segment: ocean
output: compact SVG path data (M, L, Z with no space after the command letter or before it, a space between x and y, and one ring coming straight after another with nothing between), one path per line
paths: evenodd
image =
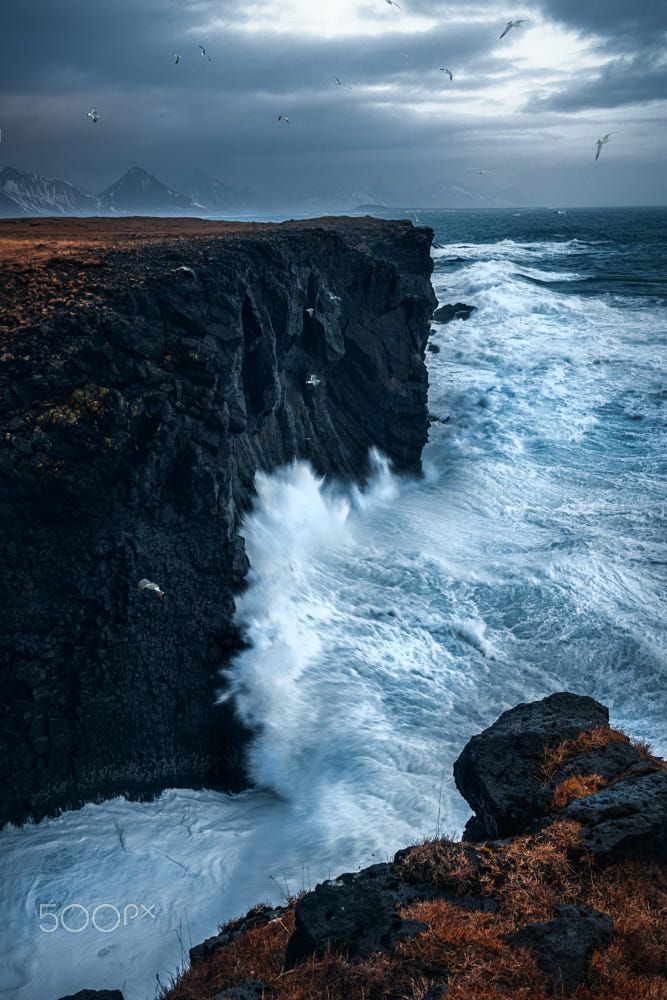
M612 722L667 755L666 536L667 372L667 209L441 211L416 210L399 213L435 230L433 282L439 301L474 305L471 319L435 327L428 356L431 426L422 480L397 478L381 455L372 455L373 474L365 486L321 482L304 462L259 478L256 503L243 529L253 570L237 612L253 643L232 662L227 679L243 717L260 728L249 758L257 789L232 797L209 791L169 790L151 804L114 800L0 834L6 959L0 972L0 995L23 1000L45 1000L86 987L125 989L126 1000L150 1000L184 959L188 948L258 901L277 901L324 878L389 858L397 849L428 835L459 835L470 812L453 784L452 765L468 739L510 706L565 689L594 696L610 707Z

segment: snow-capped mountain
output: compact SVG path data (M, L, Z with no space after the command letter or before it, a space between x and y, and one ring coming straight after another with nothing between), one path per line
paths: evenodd
M248 208L250 205L257 204L258 200L257 196L249 189L239 190L216 178L212 177L201 171L196 171L184 182L179 183L192 199L196 206L215 212L225 212Z
M98 200L95 196L84 194L68 182L40 177L34 174L22 172L6 166L0 173L0 215L4 217L27 216L96 214L99 210Z
M188 214L196 211L197 205L187 196L172 190L143 168L135 166L131 168L117 181L98 196L99 205L104 213L123 214Z

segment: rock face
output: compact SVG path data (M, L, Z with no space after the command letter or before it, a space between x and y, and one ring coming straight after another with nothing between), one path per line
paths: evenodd
M514 945L527 948L533 953L539 966L545 975L554 996L570 995L585 982L590 959L594 951L605 949L611 944L613 923L610 917L587 907L568 905L559 908L556 919L531 923L511 935L510 940Z
M468 305L459 302L454 304L448 303L441 306L433 313L433 321L440 324L446 324L456 319L465 320L469 319L476 307Z
M536 817L544 814L551 794L543 779L542 770L545 748L599 726L608 726L608 710L592 699L567 693L557 693L535 703L522 704L506 712L489 728L471 739L454 765L454 775L457 787L476 813L466 828L465 839L480 840L508 837L523 832Z
M5 542L0 607L0 675L3 687L0 820L19 820L116 792L142 794L176 784L240 787L244 780L239 749L243 735L227 709L214 706L220 666L240 642L232 621L235 591L242 585L247 566L238 523L252 495L254 473L304 457L322 474L362 477L372 446L386 453L397 469L417 472L427 433L425 350L435 300L430 284L430 230L379 220L330 220L270 226L136 219L1 223L3 313L0 325L0 521ZM166 592L164 602L136 585L145 576Z

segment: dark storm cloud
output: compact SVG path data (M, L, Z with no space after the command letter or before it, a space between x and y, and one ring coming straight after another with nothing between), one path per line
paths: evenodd
M141 164L177 187L197 167L239 186L250 185L277 198L312 188L350 187L372 189L389 198L441 189L444 184L482 188L470 167L494 167L486 185L506 189L518 182L537 199L541 185L570 183L546 162L550 122L566 113L593 108L617 109L654 100L664 88L665 74L655 55L663 21L662 4L579 3L572 0L529 0L508 11L495 2L443 3L438 0L404 0L404 14L434 17L431 29L328 37L315 32L277 31L256 21L251 32L242 28L253 5L247 0L115 0L21 0L4 14L0 44L0 95L3 162L46 174L66 177L97 192L132 164ZM498 36L508 16L528 17L540 25L540 11L587 39L596 52L610 53L598 70L573 67L545 74L509 57L522 38L518 32L499 47ZM384 0L361 0L357 8L387 25ZM84 114L92 104L101 109L101 122L93 127ZM276 126L279 112L291 115L290 128ZM454 86L439 71L443 64L454 70ZM213 62L200 58L197 42L206 45ZM334 74L351 85L351 91L335 87ZM276 5L276 18L287 4Z

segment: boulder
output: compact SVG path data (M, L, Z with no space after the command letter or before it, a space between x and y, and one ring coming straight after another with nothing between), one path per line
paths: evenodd
M454 765L454 775L457 787L476 813L464 832L464 839L472 841L510 837L524 832L532 822L543 815L550 802L550 790L544 786L542 770L545 749L593 728L608 725L608 710L591 698L568 693L556 693L537 702L522 704L502 714L494 724L470 740Z
M585 849L606 860L639 855L667 862L667 771L656 770L647 774L634 774L598 792L572 802L563 813L564 817L582 824L581 842Z
M215 996L213 1000L268 1000L273 992L270 985L260 981L254 980L224 990Z
M527 948L534 956L538 965L546 977L553 996L569 995L585 982L590 959L594 951L608 947L612 937L612 921L610 917L590 908L569 905L560 907L555 919L528 924L507 938L513 945Z
M59 1000L123 1000L123 993L119 990L103 990L83 989L74 994L72 994L59 998Z
M448 323L456 319L467 320L471 315L475 311L476 307L458 302L454 304L444 304L437 309L433 315L433 322L444 324Z

